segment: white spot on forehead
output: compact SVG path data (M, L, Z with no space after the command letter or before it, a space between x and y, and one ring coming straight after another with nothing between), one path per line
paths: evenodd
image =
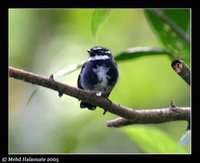
M105 60L110 59L110 57L106 55L102 55L100 56L96 55L91 57L87 60L89 61L100 60Z
M111 53L108 49L100 47L95 47L90 50L97 50L101 49L107 53Z
M91 48L95 50L102 49L101 47L94 47L96 48Z

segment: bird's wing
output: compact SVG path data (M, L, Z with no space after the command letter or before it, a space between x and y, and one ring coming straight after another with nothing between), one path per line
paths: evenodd
M85 66L86 62L85 62L82 67L81 71L78 77L77 84L78 88L83 89L83 86L82 88L80 80L82 72Z

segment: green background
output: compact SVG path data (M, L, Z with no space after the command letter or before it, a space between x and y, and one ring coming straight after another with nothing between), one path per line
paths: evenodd
M152 25L145 16L144 10L140 9L112 9L109 15L97 31L96 35L92 34L91 21L94 9L9 9L9 65L18 68L33 72L41 75L48 76L57 72L73 64L79 64L88 59L87 49L97 45L104 46L110 49L115 56L129 48L147 46L152 47L166 47L160 39L158 39L156 32L152 29ZM9 78L9 152L12 153L135 153L156 152L156 150L145 150L145 141L141 140L138 144L138 139L131 138L129 132L126 131L126 127L122 128L106 128L106 121L116 118L117 116L110 113L103 116L103 110L98 108L94 111L90 111L86 109L80 109L78 100L69 96L63 96L59 98L58 93L54 91L24 82ZM174 71L171 67L171 58L164 54L159 55L146 56L124 61L117 61L120 72L120 80L110 95L110 99L114 102L129 107L136 109L143 109L164 108L169 106L170 100L174 100L177 106L190 106L190 88ZM133 132L135 126L140 138L146 134L146 139L151 139L146 132L138 130L138 127L146 129L153 128L153 131L157 129L165 134L178 144L179 141L187 126L187 122L183 121L178 121L160 124L140 125L133 125L129 127ZM75 87L80 69L61 78L56 79ZM33 91L39 88L28 104L27 103ZM168 153L170 151L165 150L161 152ZM157 139L159 147L159 135Z

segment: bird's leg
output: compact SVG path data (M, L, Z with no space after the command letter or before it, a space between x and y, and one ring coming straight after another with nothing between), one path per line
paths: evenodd
M111 105L112 103L112 101L108 98L109 94L102 93L101 96L105 98ZM103 115L105 115L107 111L108 110L104 109Z

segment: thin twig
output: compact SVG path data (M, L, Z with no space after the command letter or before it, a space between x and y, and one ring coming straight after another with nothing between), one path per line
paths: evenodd
M68 85L54 80L52 75L49 77L44 77L36 74L21 70L11 67L9 67L9 77L10 77L24 81L30 83L42 86L59 92L59 96L62 96L64 94L71 96L89 103L93 105L98 106L103 109L108 111L109 112L125 118L130 119L137 122L138 123L146 123L144 122L152 123L173 121L180 120L184 120L188 121L190 118L190 109L188 108L182 107L178 107L174 110L170 109L138 110L133 109L122 106L113 103L107 99L102 97L97 96L92 93L82 90L78 88L74 87Z

